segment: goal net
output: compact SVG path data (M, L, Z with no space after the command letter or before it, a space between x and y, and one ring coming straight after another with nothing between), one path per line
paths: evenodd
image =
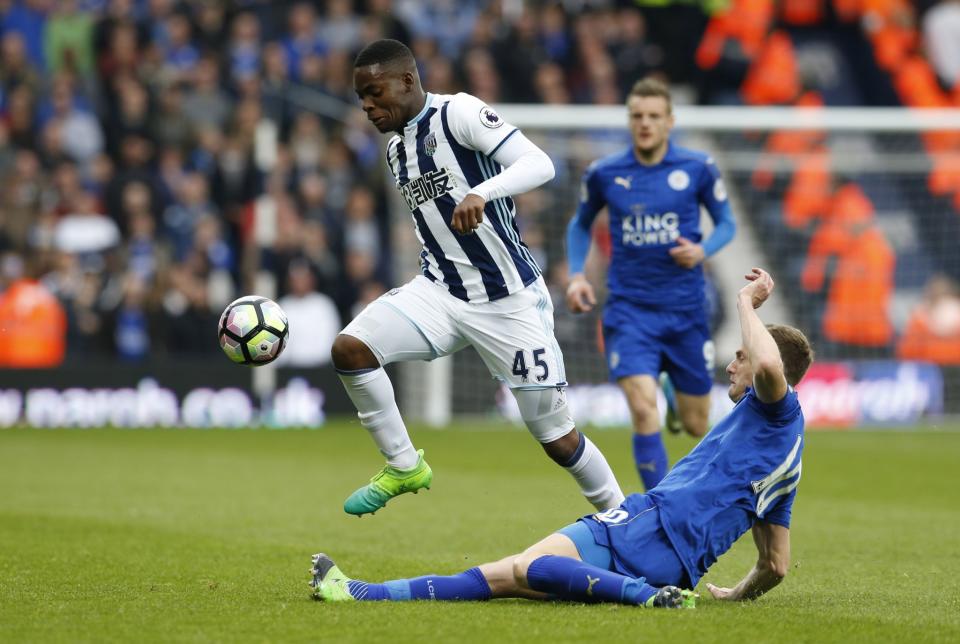
M960 112L947 110L751 108L677 107L673 143L709 152L722 172L738 226L735 240L706 263L709 286L707 293L717 357L715 415L725 410L723 369L740 342L733 297L751 266L767 267L777 280L777 291L764 310L764 321L787 323L801 328L813 342L818 360L800 389L808 420L822 425L905 424L959 412L950 403L960 397L960 294ZM618 425L630 423L619 391L608 383L599 330L599 313L572 315L565 308L565 228L577 205L580 177L591 161L629 146L625 109L620 106L542 106L504 105L499 108L507 121L518 126L553 158L557 177L545 187L516 198L519 228L540 264L554 298L556 335L564 353L573 414L581 424ZM508 395L492 379L475 352L471 348L427 367L411 366L400 378L408 411L442 425L454 414L517 415ZM587 272L604 297L606 219L601 216L596 226ZM397 247L397 257L417 257L415 247ZM411 235L400 235L401 244L415 244ZM704 214L704 231L710 231L710 218ZM413 274L409 263L398 275Z

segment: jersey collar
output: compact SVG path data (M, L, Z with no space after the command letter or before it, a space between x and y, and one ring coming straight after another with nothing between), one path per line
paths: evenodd
M649 166L644 166L648 168L655 168L675 162L678 158L678 154L672 140L668 140L668 145L666 153L659 163ZM625 155L632 163L637 164L641 163L637 158L635 150L632 143L627 150Z
M668 140L668 147L666 153L660 163L667 164L671 163L677 160L677 152L672 140Z
M434 101L434 94L427 92L424 106L420 112L405 125L405 129L415 126L426 114Z

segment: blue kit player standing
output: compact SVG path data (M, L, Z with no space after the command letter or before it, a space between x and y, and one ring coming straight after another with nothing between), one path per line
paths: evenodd
M791 512L800 480L805 421L793 387L802 379L814 356L805 335L793 327L778 325L765 326L755 311L770 296L775 284L767 272L754 268L736 298L743 344L727 367L730 398L737 402L734 408L650 493L630 495L619 507L579 519L518 554L450 576L431 575L376 584L350 579L324 554L314 555L311 585L316 598L329 601L435 599L440 600L484 600L498 597L551 598L659 607L692 606L696 597L691 591L715 561L743 534L750 529L758 552L756 565L732 588L705 585L714 598L725 600L755 599L779 584L789 569Z
M332 348L333 363L362 423L387 461L385 467L344 502L344 511L358 516L376 512L397 495L431 487L433 471L413 445L399 411L385 365L396 361L433 360L473 345L492 375L510 387L528 428L547 454L573 477L587 500L599 510L618 506L624 498L612 470L600 450L575 427L566 403L564 359L553 334L553 306L538 265L520 235L511 196L534 189L554 177L554 167L547 155L482 101L468 94L441 95L424 92L412 52L399 41L386 39L368 44L354 62L354 87L366 116L380 132L393 133L386 147L385 159L411 215L422 248L420 255L421 275L370 303L337 337Z
M715 353L709 330L702 262L725 246L735 234L735 224L717 166L707 155L670 144L669 136L674 120L668 87L650 78L635 83L626 101L633 144L628 150L594 162L584 176L580 204L567 232L570 279L566 299L571 312L587 312L596 304L594 289L583 274L595 216L604 206L608 207L612 253L608 274L609 297L603 314L603 330L609 371L625 394L634 426L633 449L636 467L648 491L664 477L669 465L660 433L656 402L657 378L663 373L661 381L668 403L667 428L678 433L683 427L696 438L707 432ZM715 223L714 232L702 243L700 206L704 205Z

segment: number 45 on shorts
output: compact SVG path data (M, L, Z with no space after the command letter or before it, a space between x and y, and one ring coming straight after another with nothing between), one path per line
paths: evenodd
M539 348L532 351L532 363L535 370L539 369L539 373L534 374L536 378L537 382L543 382L549 377L549 369L547 363L542 358L547 351L543 348ZM531 369L527 367L527 363L524 350L517 350L515 354L512 369L513 375L520 376L523 382L528 382Z

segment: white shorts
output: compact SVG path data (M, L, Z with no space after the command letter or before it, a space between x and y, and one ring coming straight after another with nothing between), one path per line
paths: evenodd
M449 294L445 288L420 275L401 287L390 291L368 305L342 332L360 339L371 349L382 365L397 361L430 360L451 354L470 344L475 348L494 377L513 389L563 387L566 383L562 353L554 336L553 305L542 277L521 291L492 302L467 303Z

